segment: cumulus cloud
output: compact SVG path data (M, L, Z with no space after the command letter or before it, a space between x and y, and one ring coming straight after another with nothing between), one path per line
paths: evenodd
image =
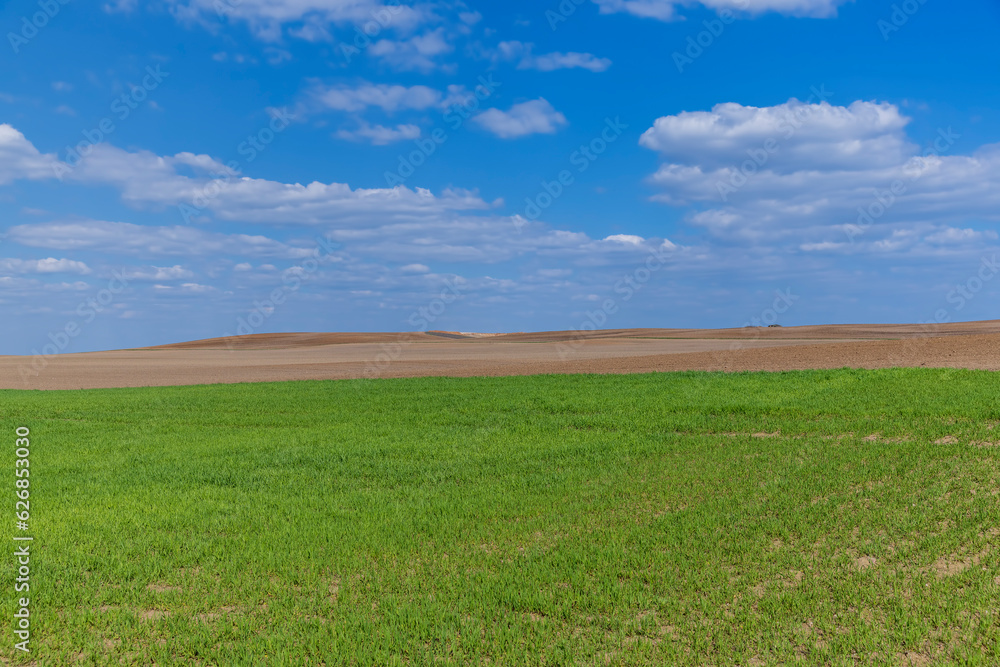
M198 294L216 291L216 287L195 283L190 282L184 283L180 286L181 291L189 293L196 293Z
M272 65L279 65L284 62L292 60L293 58L292 54L286 50L273 47L266 47L264 52L267 62Z
M443 27L408 39L383 39L374 43L368 50L371 55L380 59L397 70L408 71L430 72L440 67L436 57L452 52L454 48L445 35Z
M898 164L914 153L915 148L905 135L904 129L909 120L892 104L857 101L847 107L833 106L828 103L808 104L793 99L784 104L761 108L733 103L718 104L710 111L683 112L677 115L660 117L640 138L640 145L657 151L674 164L695 164L704 170L730 166L738 157L741 163L749 152L764 149L767 142L774 142L778 150L769 151L768 168L783 173L805 169L847 169Z
M412 124L401 124L394 127L387 127L379 124L373 125L363 122L355 130L340 130L334 135L338 138L351 141L366 141L374 145L385 145L400 141L418 139L421 134L420 128Z
M942 245L965 244L971 242L982 243L998 240L998 235L996 231L992 230L984 230L980 231L969 228L962 229L953 227L946 227L926 236L924 240L933 243Z
M8 230L8 240L25 246L61 250L99 250L116 254L150 256L207 256L226 255L293 258L309 256L314 251L305 247L294 247L260 235L226 234L206 231L185 226L146 226L127 223L96 220L82 220L69 222L54 222L14 226Z
M654 198L672 205L695 205L687 220L719 237L765 242L795 239L799 248L810 252L839 250L842 242L880 252L937 247L947 243L964 242L971 248L977 232L966 224L1000 220L1000 145L986 145L969 155L950 154L959 136L949 128L941 128L929 147L923 150L905 136L907 120L893 104L858 101L846 107L791 102L773 107L757 108L733 104L719 105L709 112L687 112L658 119L639 141L666 159L649 181L661 190ZM973 231L958 233L956 227Z
M408 87L400 85L378 84L364 82L354 87L342 84L330 86L317 85L306 94L324 109L352 112L362 111L370 107L376 107L390 113L409 109L422 110L441 105L443 95L440 91L421 85Z
M473 120L485 129L503 139L511 139L538 133L553 134L568 123L564 115L558 111L544 98L537 99L513 105L507 112L496 109L490 109L475 116Z
M432 2L404 3L385 0L166 0L167 6L178 21L187 26L199 26L216 33L225 24L246 26L257 39L272 46L263 53L270 64L279 65L291 57L290 51L275 48L290 39L329 44L327 48L348 63L362 53L397 71L413 71L425 73L437 70L453 73L455 65L441 62L442 57L454 51L456 43L470 34L482 16L477 12L468 10L463 3Z
M401 273L418 274L427 273L431 270L426 265L422 264L415 263L413 264L409 264L400 268Z
M626 13L645 18L650 18L665 21L671 21L683 18L678 12L678 7L699 4L706 8L718 11L726 10L753 15L768 13L776 13L794 17L829 18L836 17L838 7L854 0L697 0L693 2L689 0L594 0L601 13Z
M650 253L676 247L666 241L621 234L600 240L583 233L554 230L541 223L533 223L515 234L514 219L508 216L470 216L458 215L413 222L373 223L367 228L326 230L323 235L343 248L327 256L326 267L344 263L343 272L352 273L360 266L382 265L387 273L413 277L429 274L432 263L468 263L478 265L495 265L521 257L536 256L589 266L627 265L642 261ZM120 223L86 221L75 224L51 223L13 227L10 240L25 246L99 252L109 255L154 256L182 256L211 263L221 257L274 257L296 261L316 255L316 242L292 247L258 236L212 234L198 229L171 227L149 227ZM126 268L126 275L137 280L162 284L194 278L189 268L178 264L164 266L154 265ZM253 264L241 260L231 268L234 273L246 275L253 271ZM272 264L258 266L259 271L274 271ZM381 263L397 264L401 267L394 270ZM207 271L220 277L228 272ZM569 275L570 271L564 271L558 276Z
M436 218L417 221L374 224L370 227L353 229L336 229L329 232L330 238L341 243L353 252L366 257L379 257L385 260L410 263L414 266L438 262L470 262L480 264L496 264L523 255L538 253L561 253L579 250L593 241L586 235L553 230L543 225L525 227L517 234L514 217L506 216L493 216L443 215Z
M210 156L181 153L171 156L159 156L147 151L129 152L107 144L97 144L66 177L77 182L113 185L120 189L123 200L134 205L171 205L179 207L179 216L184 212L201 217L213 215L220 219L279 224L311 224L334 223L344 225L365 224L373 218L387 219L435 216L445 211L483 209L490 208L475 192L448 188L438 196L423 188L410 189L406 187L355 189L344 183L284 183L231 174L226 166Z
M209 206L217 216L224 219L277 224L337 224L345 227L369 225L373 220L393 220L435 218L450 211L485 209L490 207L476 193L458 190L446 190L438 196L423 188L410 189L402 186L394 188L351 189L349 185L336 183L327 184L315 182L307 185L281 183L259 179L246 178L235 183L212 201Z
M422 188L354 188L342 183L285 183L241 176L222 179L213 175L227 172L226 167L210 156L181 153L171 156L159 156L147 151L131 152L100 143L67 175L67 179L86 184L112 185L120 189L123 200L135 206L177 206L179 220L183 206L196 211L202 218L279 225L315 225L347 233L351 230L377 230L378 235L394 225L402 225L414 238L401 242L401 247L418 248L414 239L429 229L439 229L445 256L456 239L447 228L454 225L458 213L491 209L475 192L449 188L438 194ZM241 234L231 235L209 232L185 225L153 227L117 222L85 220L16 226L8 230L11 239L23 245L59 249L96 249L138 255L234 255L287 257L308 255L313 249L293 247L263 236ZM468 247L456 253L462 256L481 256L471 238ZM515 227L508 220L501 231L508 236ZM33 147L25 141L22 153Z
M312 41L325 40L328 26L365 25L372 22L381 29L408 31L432 19L435 14L428 8L392 3L387 4L373 0L242 0L238 2L215 0L167 0L172 12L182 22L215 26L223 16L228 22L244 22L260 40L279 41L286 29L291 36Z
M344 183L286 183L238 175L212 189L225 165L210 156L183 152L165 157L146 151L128 151L100 143L65 178L77 185L114 186L129 205L157 210L201 199L206 220L267 224L268 235L222 233L195 225L145 225L89 219L59 220L11 227L4 243L99 258L101 266L123 266L136 283L140 298L188 299L192 304L210 292L220 305L247 287L273 288L274 281L317 253L317 237L327 237L334 245L323 245L324 258L309 279L313 288L302 299L340 299L357 306L354 297L366 292L373 308L406 308L426 301L428 290L440 291L441 276L429 267L464 263L480 274L469 279L469 290L478 290L476 304L532 300L531 290L550 290L561 305L579 288L593 294L600 287L571 284L572 267L587 267L585 281L618 280L616 273L643 264L650 253L674 246L661 239L619 234L602 239L580 232L556 230L539 221L527 222L519 217L501 214L475 192L455 189L433 192L420 188L353 188ZM526 268L528 278L488 278L483 267L500 265L505 273L516 275L521 261L547 267L549 278ZM17 287L25 296L49 288L16 275ZM284 241L273 238L279 226L295 235ZM274 263L256 266L263 257ZM34 297L22 296L23 304Z
M26 139L23 134L8 124L0 124L0 184L6 184L18 179L41 179L52 178L55 174L56 159L54 155L40 153L31 142Z
M588 53L571 52L567 53L557 52L538 55L533 54L534 44L517 41L505 41L498 44L495 54L495 60L517 62L517 69L533 69L546 72L562 69L580 68L589 70L593 72L602 72L608 69L612 63L610 59L598 57Z
M179 265L175 265L171 267L148 266L140 267L132 267L126 268L123 272L127 279L141 281L162 281L192 279L194 276L193 272Z
M611 235L605 238L604 241L629 245L641 245L645 243L645 239L636 235L617 234L615 235Z
M40 274L63 273L73 273L84 275L91 273L90 268L83 262L67 259L59 259L51 258L29 260L10 258L0 258L0 272L12 274L22 274L31 273Z
M72 168L63 169L65 179L78 182L108 184L118 187L126 201L176 201L193 196L199 182L208 182L207 178L181 176L180 171L186 171L201 175L216 174L225 174L230 171L223 163L208 156L184 152L171 156L160 156L148 151L128 152L107 144L97 144L92 147L91 151Z
M133 11L136 7L138 3L138 0L112 0L103 5L103 9L107 12L122 12L127 13Z
M602 72L608 69L612 64L610 59L595 56L589 53L571 52L566 53L554 52L553 53L538 55L522 61L518 66L519 69L534 69L547 72L562 69L580 68L589 70L593 72Z

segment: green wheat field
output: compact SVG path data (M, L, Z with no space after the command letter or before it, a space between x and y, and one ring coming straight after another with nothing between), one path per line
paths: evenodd
M0 605L4 619L0 662L40 664L235 665L948 665L1000 664L1000 376L987 372L924 369L846 370L780 373L712 373L306 382L58 392L0 391L1 462L8 516ZM31 429L31 654L14 650L15 574L15 428Z

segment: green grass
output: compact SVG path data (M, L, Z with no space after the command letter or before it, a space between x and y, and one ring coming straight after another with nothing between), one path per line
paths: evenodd
M762 374L673 374L312 382L61 392L0 392L0 446L13 536L14 427L31 427L33 653L38 664L387 665L401 664L864 665L999 663L1000 448L981 444L1000 441L1000 376L986 372L922 370L844 370ZM14 558L0 555L0 612L6 620L0 655L13 660Z

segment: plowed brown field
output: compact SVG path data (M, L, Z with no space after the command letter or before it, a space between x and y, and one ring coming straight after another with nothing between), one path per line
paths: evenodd
M142 349L57 355L48 357L0 356L0 389L64 389L378 377L521 375L545 373L626 373L681 370L768 371L820 368L918 366L1000 370L1000 320L936 325L831 325L757 329L750 328L707 330L675 329L647 329L491 334L463 334L456 332L401 333L305 333L265 334L195 341Z

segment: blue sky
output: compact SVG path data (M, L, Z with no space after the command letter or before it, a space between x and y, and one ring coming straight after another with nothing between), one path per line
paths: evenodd
M757 321L782 324L996 319L1000 146L997 34L1000 6L994 2L942 3L823 0L571 0L538 3L384 2L377 0L113 0L103 3L15 0L0 11L4 37L0 50L0 302L5 313L0 353L67 352L140 346L237 333L283 331L501 331L641 327L734 327Z

